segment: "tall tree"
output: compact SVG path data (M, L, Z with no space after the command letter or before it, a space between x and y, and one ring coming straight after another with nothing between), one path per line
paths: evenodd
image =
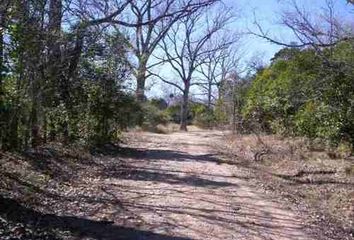
M197 70L200 74L199 81L198 85L207 97L207 108L211 112L213 104L217 99L220 92L220 87L226 79L228 75L236 71L240 59L240 55L239 50L235 44L239 39L239 35L234 35L230 37L225 36L210 42L207 44L206 49L220 49L217 51L213 51L209 52L206 56L205 61Z
M89 33L93 28L102 29L114 24L121 16L122 12L132 0L117 1L79 0L75 1L63 0L5 0L0 3L0 106L1 111L0 122L0 146L4 148L21 148L31 145L35 147L47 138L47 127L68 139L71 131L75 130L77 123L73 119L77 118L78 112L74 109L78 104L73 96L77 85L76 81L80 66L81 56L90 43L87 40ZM4 66L9 70L4 74ZM60 110L61 116L55 113ZM53 125L61 125L59 129ZM54 126L49 128L49 123Z
M4 61L4 43L5 31L7 19L8 11L10 3L10 1L8 0L4 0L0 5L0 107L1 109L3 94L3 81Z
M82 53L85 46L85 41L91 28L105 28L117 21L122 13L132 0L116 1L106 1L103 3L96 0L79 0L76 5L67 1L59 0L50 0L49 5L47 37L48 61L46 65L47 78L49 81L46 87L48 107L56 106L63 103L69 114L73 114L73 104L71 94L70 96L71 89L77 77L77 72ZM68 140L70 134L69 129L70 127L68 121L63 121L62 126L64 139ZM64 30L62 25L70 26L70 32ZM44 119L44 129L46 129L46 119ZM53 94L56 92L60 94ZM52 132L50 135L53 136Z
M168 0L164 1L158 0L148 0L144 1L140 0L130 1L128 12L125 10L126 19L121 21L116 21L121 25L127 27L128 32L133 55L135 59L132 63L133 73L136 79L136 93L138 101L143 101L144 97L146 80L149 76L147 69L153 67L148 63L155 49L171 28L178 20L186 17L201 9L219 2L219 0Z
M161 76L152 72L150 74L160 79L165 83L172 85L181 91L183 95L183 100L181 104L181 118L180 129L187 132L188 103L190 90L191 86L198 84L194 78L198 68L206 61L207 55L211 52L217 51L226 46L222 45L214 46L211 48L205 48L212 37L213 37L219 32L231 21L232 17L230 14L220 12L211 19L204 12L198 11L180 20L177 24L173 26L170 32L168 32L167 37L163 39L160 45L164 55L163 57L156 57L162 62L168 63L172 69L180 79L182 83L175 82L169 78Z

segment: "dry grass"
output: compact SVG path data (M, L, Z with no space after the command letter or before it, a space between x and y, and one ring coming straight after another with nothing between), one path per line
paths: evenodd
M350 150L345 146L341 146L338 150L327 149L319 143L315 144L310 144L305 138L283 138L275 136L237 135L239 136L227 136L222 151L230 156L242 166L250 170L257 179L265 189L272 189L275 193L285 197L299 205L307 208L313 213L314 221L326 221L338 225L348 233L353 235L354 231L354 157L350 155Z
M180 125L178 124L173 123L169 123L167 124L159 124L156 126L142 126L144 127L137 126L133 128L128 129L128 132L134 133L145 132L143 131L161 134L169 134L180 131ZM188 125L188 131L196 131L202 129L199 127L194 125L190 125L189 127Z
M179 131L179 124L169 123L167 124L159 124L156 126L142 126L144 127L137 126L133 128L128 129L129 132L143 132L143 131L155 133L162 134L168 134Z
M166 125L164 125L160 124L156 126L156 133L167 134L173 133L174 132L178 132L179 130L179 125L177 124L170 123Z

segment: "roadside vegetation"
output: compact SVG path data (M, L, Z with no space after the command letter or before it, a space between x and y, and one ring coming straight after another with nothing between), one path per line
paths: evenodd
M254 185L266 193L282 198L292 207L310 216L309 224L315 224L321 227L324 235L333 237L337 235L339 239L351 239L353 235L353 199L354 195L353 186L354 182L353 159L350 149L333 150L327 149L322 142L313 142L306 138L300 137L284 137L273 135L267 135L243 134L245 135L226 136L223 143L218 148L225 164L236 164L238 170L235 175L242 174L243 177L249 177Z
M96 229L108 223L104 217L97 222L60 217L62 207L75 216L75 209L91 204L99 193L100 207L104 207L106 196L93 181L116 167L114 158L129 157L133 153L120 145L130 145L125 136L126 132L146 131L161 134L171 134L178 131L187 132L192 125L204 130L226 130L225 138L219 149L224 161L236 165L258 185L309 212L315 224L323 225L328 237L339 232L348 239L354 238L354 56L353 1L347 1L350 17L341 17L334 0L325 1L324 7L313 12L293 1L286 3L287 9L281 14L279 22L292 36L290 40L283 41L264 27L255 14L252 27L248 29L234 29L240 18L239 13L220 0L105 0L2 0L0 4L0 239L63 239L71 237L77 225L86 224ZM246 59L242 42L249 37L281 46L279 50L267 64L258 56ZM161 96L147 97L156 85L162 89ZM74 224L61 229L63 220ZM52 203L56 209L49 210Z

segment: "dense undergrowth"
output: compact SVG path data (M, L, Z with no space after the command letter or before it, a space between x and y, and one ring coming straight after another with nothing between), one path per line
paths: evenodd
M253 121L257 122L261 130L286 136L303 136L313 139L321 139L330 144L337 145L344 142L349 143L353 148L354 138L354 87L353 83L354 77L354 41L340 43L330 50L325 49L319 53L312 49L291 49L285 48L276 54L271 65L259 71L254 80L250 84L249 88L244 97L244 104L241 111L245 121Z

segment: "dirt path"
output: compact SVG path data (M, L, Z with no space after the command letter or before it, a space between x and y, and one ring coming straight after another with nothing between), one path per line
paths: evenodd
M118 180L115 176L107 178L104 191L120 201L124 214L106 208L106 213L119 225L152 233L151 235L139 234L130 239L216 239L268 239L280 240L284 239L297 240L314 239L305 234L305 227L301 218L281 203L271 199L252 187L246 178L239 174L235 166L219 162L215 154L215 146L222 136L222 132L211 132L194 130L187 133L176 133L168 135L162 135L147 133L129 136L134 141L129 143L129 147L138 149L138 155L126 160Z

